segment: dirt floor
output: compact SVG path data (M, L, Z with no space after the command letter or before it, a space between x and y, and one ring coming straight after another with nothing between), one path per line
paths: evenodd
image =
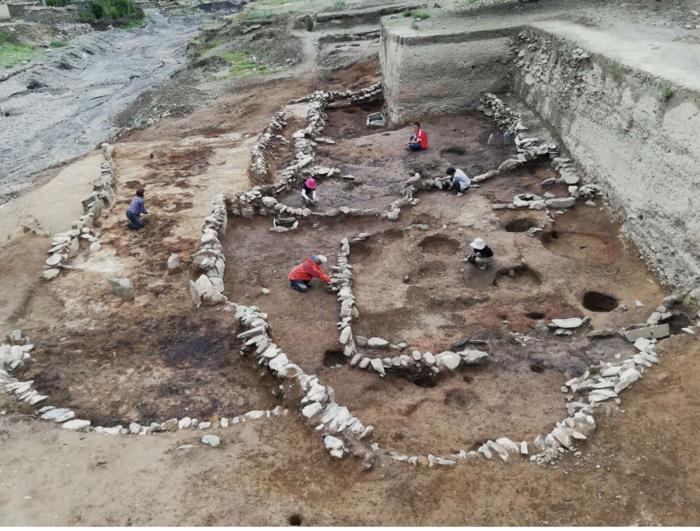
M33 360L19 373L54 402L101 426L192 417L209 421L282 405L290 414L213 430L223 441L218 449L200 445L200 430L123 437L70 432L36 419L8 395L0 393L0 439L6 459L0 464L0 523L12 525L686 525L700 522L696 394L700 342L679 330L684 318L672 324L673 336L659 343L663 363L597 417L598 428L577 457L568 456L553 466L538 466L526 460L465 462L454 468L426 468L380 459L370 471L352 456L340 461L329 456L316 433L304 423L292 398L251 359L241 356L234 315L224 307L193 309L187 287L191 257L214 194L247 191L250 147L276 110L316 88L358 88L379 79L377 62L367 58L369 46L350 47L346 42L337 54L325 43L317 60L327 69L355 58L353 66L331 73L199 83L208 102L187 115L164 118L156 126L124 134L114 146L118 200L98 224L101 251L81 254L74 262L79 268L45 284L36 281L49 242L45 234L23 233L18 223L1 225L8 239L2 265L4 331L19 327L34 342ZM551 220L544 211L493 210L522 192L542 194L541 181L556 174L548 165L530 165L489 181L458 198L453 192L420 192L418 206L403 208L397 223L373 217L309 218L294 233L270 233L271 218L231 218L223 243L226 257L225 293L229 299L267 311L274 339L292 360L335 390L338 401L376 430L372 439L385 449L422 454L470 450L490 438L533 439L566 415L561 384L595 362L630 355L633 346L619 338L589 339L588 331L643 322L669 290L660 285L619 231L600 199L594 208L582 203ZM513 149L486 145L494 126L477 112L424 118L432 148L416 155L402 150L411 128L366 129L366 115L381 108L373 105L332 110L324 133L337 143L317 145L318 164L340 168L340 176L319 180L320 211L341 206L384 209L401 194L402 183L416 172L437 178L452 164L475 176L511 156ZM485 341L490 362L426 380L391 373L385 378L350 366L340 353L337 298L319 285L303 295L290 289L286 273L310 253L325 253L333 264L342 239L366 232L372 236L350 248L359 317L353 325L357 335L382 337L437 354L463 338ZM87 179L70 182L71 169L87 171L89 158L71 163L33 203L32 212L52 194L73 199L74 211L41 224L51 233L67 228L86 193ZM124 210L138 186L146 186L147 229L136 233L125 230ZM496 264L484 272L463 263L470 239L482 236L496 252ZM541 331L540 321L572 316L591 317L590 325L565 338ZM112 293L106 278L127 275L135 284L136 300L125 303ZM271 161L272 177L292 159L291 148L281 145ZM172 252L181 254L185 270L169 275L165 263ZM282 133L288 141L305 120L295 116ZM279 197L289 205L301 205L297 191ZM299 72L312 65L306 56ZM563 187L546 189L563 196Z

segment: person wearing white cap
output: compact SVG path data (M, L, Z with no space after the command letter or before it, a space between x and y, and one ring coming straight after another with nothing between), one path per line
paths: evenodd
M313 278L318 278L326 284L331 284L331 279L328 274L324 271L321 265L327 262L327 258L322 255L312 255L303 262L292 269L288 276L288 279L292 288L300 292L306 292L311 287L310 283Z
M494 260L494 251L480 238L476 238L470 243L470 247L473 249L473 253L468 256L464 261L471 263L481 270L484 270L492 264Z

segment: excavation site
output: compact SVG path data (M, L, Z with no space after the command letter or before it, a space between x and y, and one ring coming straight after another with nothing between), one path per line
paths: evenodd
M125 19L88 18L77 4L61 7L11 1L0 5L0 156L0 236L4 259L0 264L0 438L3 450L0 521L4 525L276 526L695 525L700 522L697 395L700 373L700 139L700 2L517 1L267 0L207 3L136 1Z

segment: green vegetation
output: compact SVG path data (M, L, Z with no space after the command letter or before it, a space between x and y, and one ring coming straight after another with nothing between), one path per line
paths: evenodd
M69 4L71 0L46 0L46 5L50 7L63 7Z
M415 10L410 10L403 12L403 17L412 17L415 19L427 19L431 16L429 12L423 9L413 9Z
M54 40L50 42L49 45L52 48L60 48L64 47L68 45L65 41L58 40Z
M90 0L86 5L85 9L80 12L79 17L81 21L94 24L99 26L112 24L113 25L132 27L136 21L144 20L144 14L142 9L136 6L132 0Z
M279 70L279 68L272 68L264 64L256 62L254 56L248 52L234 51L224 51L213 54L217 57L221 58L229 64L229 77L242 77L259 74L264 74L274 72Z
M30 60L39 55L40 51L34 46L24 44L14 41L11 37L0 31L0 68L10 68L24 61Z
M667 100L671 98L673 96L674 92L673 88L669 85L662 85L660 89L660 95L663 100Z

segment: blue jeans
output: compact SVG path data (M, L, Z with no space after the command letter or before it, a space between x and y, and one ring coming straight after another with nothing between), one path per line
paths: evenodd
M128 228L132 230L137 230L142 228L145 226L144 222L140 219L140 215L127 211L126 216L129 221Z
M297 291L302 292L307 292L310 287L311 287L308 282L299 280L291 280L290 283L292 288Z

